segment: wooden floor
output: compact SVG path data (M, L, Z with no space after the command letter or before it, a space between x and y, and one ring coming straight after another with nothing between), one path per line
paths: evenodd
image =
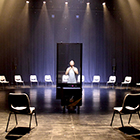
M122 129L120 119L117 114L114 119L113 125L111 128L110 124L113 113L113 106L121 106L124 96L128 93L140 93L140 88L131 87L127 89L124 87L117 87L113 88L105 86L100 86L100 87L88 85L84 85L83 89L82 98L82 105L80 108L80 113L74 112L76 113L68 113L67 109L65 114L63 110L61 106L61 101L56 99L56 90L55 86L37 86L39 87L33 86L34 87L26 86L22 86L16 87L12 86L4 88L0 87L0 140L7 139L35 140L96 140L133 140L140 139L140 121L137 115L132 116L131 124L128 126L128 116L123 116L123 119L125 127ZM9 112L8 107L8 94L11 92L15 93L19 92L23 92L28 94L31 102L31 106L35 106L36 107L38 123L39 124L36 128L34 116L32 122L32 128L29 132L28 126L29 122L29 116L22 115L18 115L18 120L19 124L15 127L15 121L14 116L12 116L10 122L7 134L5 131L7 121Z

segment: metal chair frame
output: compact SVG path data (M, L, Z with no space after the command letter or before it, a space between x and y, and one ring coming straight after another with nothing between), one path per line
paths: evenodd
M114 110L112 118L110 125L111 126L112 126L115 114L119 114L122 126L123 128L124 126L122 118L122 115L126 115L130 114L129 121L128 119L128 123L129 125L132 117L132 114L138 114L140 120L140 113L139 115L140 107L140 94L127 94L124 98L123 102L122 107L114 107ZM131 99L131 103L130 101ZM129 104L130 102L130 106Z
M38 126L38 124L36 114L35 107L31 112L31 108L33 107L30 107L28 95L27 97L27 94L23 93L10 93L9 95L9 106L10 110L8 119L7 123L5 132L6 131L7 132L10 120L11 115L14 114L15 116L16 125L18 125L17 117L17 113L18 114L30 115L29 129L30 128L31 130L31 127L32 115L36 116L35 117L36 126ZM21 96L20 95L25 97L25 95L28 102L27 107L25 110L21 109L23 110L19 110L13 109L12 104L12 102L10 101L11 99L10 98L11 96L15 96L17 95Z

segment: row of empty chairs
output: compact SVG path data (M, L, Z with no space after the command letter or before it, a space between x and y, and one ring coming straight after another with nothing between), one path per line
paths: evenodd
M22 79L21 75L15 75L14 78L16 84L19 85L17 84L21 84L25 85L24 81ZM37 83L38 86L39 84L39 83L36 75L30 75L30 82L32 86L32 83ZM52 75L45 75L44 79L45 83L49 82L53 84L53 82L51 76ZM5 76L1 75L3 76L0 76L0 83L3 84L9 84L9 81L6 80Z
M108 81L107 81L106 85L110 84L114 85L116 82L116 76L110 76ZM123 83L122 81L121 84L121 85L125 84L129 85L131 83L132 77L128 76L126 76ZM94 75L93 78L92 83L94 83L99 84L100 82L100 76L98 75ZM62 82L65 83L68 81L69 76L67 75L63 75L62 78ZM78 75L77 80L77 82L80 82L80 75ZM85 78L83 74L82 76L82 82L86 81L85 80Z
M16 75L15 74L14 79L17 85L21 83L21 84L25 85L24 81L23 81L21 76L20 75ZM132 81L132 77L128 76L127 75L122 83L121 81L121 85L125 85L124 84L128 86L131 82ZM108 81L107 81L106 85L112 84L113 86L116 82L116 76L110 76ZM39 84L39 83L36 75L30 75L30 82L32 86L32 83L37 83L38 86ZM92 83L100 84L100 76L98 75L94 75L93 78ZM45 75L44 78L45 83L49 82L53 84L53 82L51 76L52 75ZM9 81L6 80L5 76L1 75L3 76L0 76L0 83L3 84L9 84ZM63 75L62 78L62 83L67 83L69 76L67 75ZM82 75L82 82L83 84L85 80L85 76L83 75ZM78 83L80 83L80 75L78 75L77 80ZM138 85L139 87L140 83L136 83L137 87Z
M132 77L128 76L127 75L122 83L121 81L121 86L125 84L126 85L128 86L131 82L132 81ZM112 84L114 87L114 85L116 82L116 76L110 76L108 81L107 81L106 85ZM93 79L92 83L100 83L100 76L96 76L98 75L94 76L93 75Z

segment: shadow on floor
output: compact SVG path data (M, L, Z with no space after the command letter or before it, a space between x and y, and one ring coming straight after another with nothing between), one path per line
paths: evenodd
M28 127L16 127L14 128L7 134L5 138L8 139L14 139L12 140L18 139L22 137L28 133L30 133L31 129Z
M126 127L122 127L118 128L119 130L125 134L130 135L135 138L138 139L140 139L140 130L131 126L130 127L128 126Z

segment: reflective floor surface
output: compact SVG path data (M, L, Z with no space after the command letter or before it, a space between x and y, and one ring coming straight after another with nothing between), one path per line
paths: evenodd
M131 125L128 125L127 121L129 116L123 116L124 123L125 127L122 129L120 119L117 114L114 119L113 125L111 128L110 124L113 113L113 106L121 106L123 101L124 96L128 93L140 93L140 88L131 87L127 89L124 87L115 87L115 88L103 86L100 87L88 85L83 86L82 99L82 105L80 108L80 113L74 112L76 113L68 113L67 109L65 114L63 111L60 100L56 99L56 90L55 86L43 86L35 87L37 86L29 87L31 86L7 87L4 88L0 87L0 140L6 139L37 140L59 140L63 139L72 140L110 140L114 139L119 140L131 140L140 139L140 121L137 115L134 115L132 118ZM28 94L30 101L31 106L35 106L36 108L38 123L39 124L36 128L34 118L34 116L32 122L32 128L29 132L28 126L29 120L29 116L23 115L18 115L18 121L19 123L16 127L15 124L14 114L11 118L7 134L5 131L9 111L8 106L8 94L12 92L13 93L23 92Z

